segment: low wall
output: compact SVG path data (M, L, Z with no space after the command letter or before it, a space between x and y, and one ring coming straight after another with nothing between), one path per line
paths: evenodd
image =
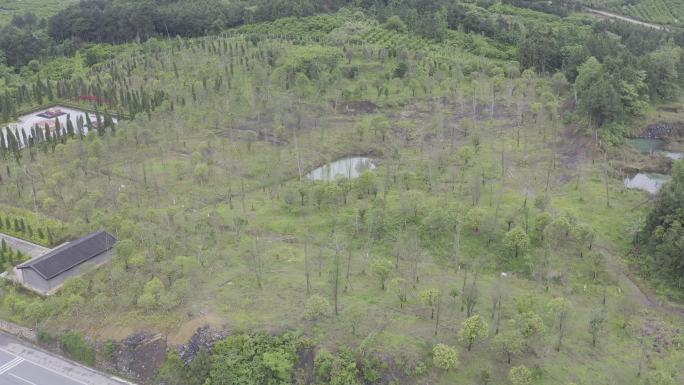
M22 339L37 343L37 335L36 331L22 326L17 325L8 321L0 320L0 330L9 334L13 335Z

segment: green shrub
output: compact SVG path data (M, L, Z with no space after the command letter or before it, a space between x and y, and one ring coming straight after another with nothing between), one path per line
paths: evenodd
M314 320L318 319L323 318L329 314L330 310L330 305L327 299L318 294L314 294L307 299L305 307L305 313L306 317Z
M324 350L318 353L315 359L314 368L318 382L323 384L340 385L354 385L359 384L358 378L359 372L356 363L355 355L348 349L342 348L334 354ZM369 368L368 375L370 379L374 379L378 376L373 372L374 369Z
M61 222L52 218L16 207L0 205L0 211L3 215L0 223L0 231L9 235L24 239L45 246L54 246L54 242L63 240L65 227ZM46 238L44 228L48 233Z
M415 366L414 371L415 375L420 376L421 376L427 373L428 368L427 366L424 362L420 362Z
M404 23L400 17L395 15L388 18L384 26L386 29L398 32L405 32L407 28L405 23Z
M386 371L387 367L385 363L378 358L374 356L370 356L368 357L364 357L360 362L361 366L360 371L363 378L366 384L374 384L379 383L382 378L383 373Z
M105 342L104 347L104 352L106 358L111 359L114 357L114 354L119 347L116 341L110 339Z
M404 62L399 62L394 70L393 75L396 78L403 78L407 73L409 69L408 63Z
M684 332L682 332L673 338L673 345L675 348L676 349L681 351L684 350Z
M48 344L53 342L57 340L57 337L53 335L49 332L44 330L38 330L37 333L37 340L39 344Z
M242 334L228 337L225 341L217 343L214 348L208 382L213 385L243 383L247 384L276 383L284 384L292 381L294 367L298 361L297 351L307 343L300 335L293 333L288 333L281 336L273 336L265 334ZM278 380L274 382L264 382L266 378Z
M60 340L60 345L62 349L70 358L88 365L95 365L95 350L84 338L81 334L75 331L68 331L63 334Z
M437 344L433 349L433 359L435 366L436 366L446 371L457 368L459 365L458 351L453 347L443 344Z

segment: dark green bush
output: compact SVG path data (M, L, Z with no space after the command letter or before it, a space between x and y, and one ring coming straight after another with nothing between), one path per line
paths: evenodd
M60 339L60 345L62 349L70 358L88 365L95 365L95 350L85 339L80 333L73 331L68 331L62 335Z

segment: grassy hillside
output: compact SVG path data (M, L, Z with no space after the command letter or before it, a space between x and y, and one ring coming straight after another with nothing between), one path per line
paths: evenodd
M468 54L448 39L439 44L386 29L352 14L302 20L295 25L312 27L298 35L287 22L251 26L219 36L191 39L150 40L93 67L81 86L117 97L122 103L146 105L149 94L162 95L158 108L139 108L136 117L98 135L63 137L22 150L21 165L27 172L2 173L2 202L21 207L37 206L39 211L61 219L71 235L106 227L120 239L112 263L69 282L58 294L42 300L5 286L3 316L48 330L78 329L102 341L132 330L149 329L168 334L170 342L185 342L195 327L207 323L233 331L302 331L317 349L339 350L342 346L383 361L384 378L356 376L353 383L510 383L510 369L524 364L530 371L530 380L513 384L630 384L662 378L672 384L684 382L682 320L676 311L652 302L622 274L622 259L629 251L635 229L649 208L648 196L623 188L623 175L612 159L638 159L640 155L616 149L605 155L593 138L564 125L560 115L570 90L527 71L521 75L514 63ZM311 182L304 175L318 166L353 154L374 157L378 167L354 180ZM439 343L456 347L461 365L447 372L437 367L432 351ZM478 314L487 324L470 349L462 337L464 320Z
M590 0L581 2L589 6L606 10L622 15L628 16L643 21L666 25L681 26L684 21L684 4L677 0L642 0L632 1L598 0Z
M22 16L29 11L39 18L47 18L55 14L69 5L76 2L76 0L0 0L0 25L10 22L15 15Z

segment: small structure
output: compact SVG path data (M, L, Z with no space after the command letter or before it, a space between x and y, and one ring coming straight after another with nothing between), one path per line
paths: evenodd
M36 115L43 118L52 119L61 116L65 114L61 109L57 108L51 108L39 114Z
M20 275L21 284L36 291L46 294L53 292L62 285L67 278L81 275L80 266L87 262L96 265L106 262L112 255L111 251L116 241L115 237L104 230L100 230L77 240L60 246L37 258L28 261L17 266L16 270Z
M56 128L56 124L55 120L44 120L37 122L35 126L38 128L43 129L47 126L50 132L54 132L55 128Z

